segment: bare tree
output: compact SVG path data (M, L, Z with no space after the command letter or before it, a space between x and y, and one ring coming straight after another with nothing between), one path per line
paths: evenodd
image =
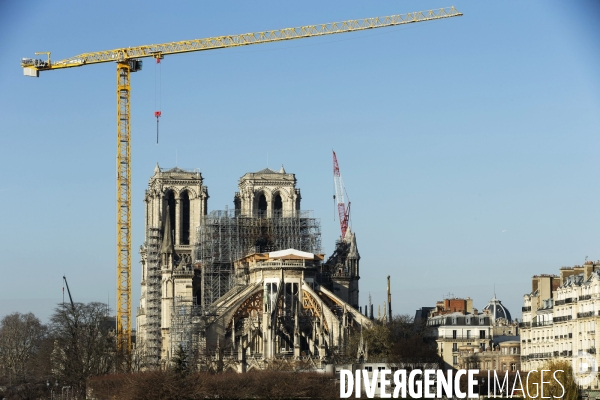
M411 316L407 315L396 315L387 326L390 332L389 340L393 345L389 357L389 361L397 363L436 364L440 365L441 360L437 353L436 344L431 334L430 329L423 320L423 323L415 322Z
M27 368L30 360L34 358L38 351L46 335L47 329L34 314L30 313L26 314L21 314L17 312L6 316L0 321L0 373L7 378L11 382L28 374Z
M427 325L414 322L412 317L408 315L395 315L390 322L375 321L372 326L362 330L363 340L368 349L368 356L370 360L385 360L390 363L401 364L426 365L439 363L440 359L436 352L435 341L431 341ZM360 339L360 331L351 333L346 351L346 355L349 360L356 357Z
M52 356L53 374L62 382L73 387L74 392L84 396L86 381L90 377L108 373L114 369L116 356L116 344L114 326L114 321L107 316L107 305L102 303L93 302L87 304L79 303L58 305L51 317L50 330L54 340L54 348Z

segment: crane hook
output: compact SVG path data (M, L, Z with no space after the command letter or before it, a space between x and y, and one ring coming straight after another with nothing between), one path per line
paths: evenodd
M157 131L156 142L158 145L159 135L159 118L161 115L161 111L155 111L154 116L155 114L157 125Z

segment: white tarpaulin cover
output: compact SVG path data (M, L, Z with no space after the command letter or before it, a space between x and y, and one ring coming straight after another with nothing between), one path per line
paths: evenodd
M314 259L314 254L308 252L304 252L299 250L293 249L289 248L291 249L282 250L268 253L269 257L270 258L275 259L280 258L284 258L287 256L293 256L293 258L312 259L310 260Z

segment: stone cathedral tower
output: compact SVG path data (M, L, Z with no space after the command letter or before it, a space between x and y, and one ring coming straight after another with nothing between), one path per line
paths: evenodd
M154 170L154 174L151 178L144 199L146 205L145 228L159 228L164 229L165 219L168 215L173 243L178 254L188 259L191 253L190 248L195 242L196 228L200 221L200 217L207 214L207 201L209 197L206 186L203 186L203 179L200 171L186 171L179 168L174 168L166 170L161 169L157 164Z
M254 173L247 173L240 178L238 186L239 190L234 197L234 203L236 211L241 215L257 217L286 217L294 215L295 212L300 210L300 202L301 200L300 189L296 188L297 181L294 174L288 174L282 166L279 172L274 171L268 168L262 170Z
M158 366L161 359L167 358L170 345L169 331L173 301L176 296L182 296L191 299L194 285L194 272L191 266L193 245L196 240L196 229L207 210L208 193L200 171L186 171L179 168L161 169L157 164L151 177L144 198L146 213L145 217L146 241L140 250L142 269L141 297L137 315L138 342L145 348L144 356L148 364Z

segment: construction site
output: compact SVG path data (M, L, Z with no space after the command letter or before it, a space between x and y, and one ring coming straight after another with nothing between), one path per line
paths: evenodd
M145 240L140 249L142 269L141 296L137 314L137 337L135 356L145 368L167 368L176 355L184 355L202 368L223 370L226 359L230 368L242 371L251 368L261 368L267 360L277 357L308 357L322 362L344 352L350 331L359 331L371 321L359 311L359 255L355 236L349 225L350 205L347 201L335 153L333 153L334 179L341 234L334 252L326 261L321 249L320 220L300 207L301 197L295 174L267 169L241 176L233 201L233 209L207 212L208 191L199 170L187 171L179 168L161 169L157 164L145 194ZM127 355L118 363L129 370L133 353L131 281L132 258L131 223L131 73L142 71L143 58L153 58L158 65L166 55L221 49L369 30L456 17L463 14L451 8L265 31L116 49L82 54L52 62L49 52L35 53L46 55L46 59L22 58L21 65L25 76L36 77L42 72L113 62L117 68L117 241L117 291L116 340L119 354ZM153 112L156 119L156 138L158 144L161 110Z
M234 209L206 212L208 191L199 172L179 169L162 169L157 165L146 192L146 240L140 250L142 261L142 293L137 314L137 353L147 368L167 368L173 357L182 352L201 369L233 369L244 372L247 368L261 368L266 360L278 357L297 359L303 357L323 362L333 355L343 353L350 330L357 332L371 321L358 311L359 256L355 235L348 227L349 210L340 202L342 234L333 255L326 261L321 251L321 222L309 211L301 209L301 194L294 174L266 169L244 175L239 181L239 191L234 196Z

